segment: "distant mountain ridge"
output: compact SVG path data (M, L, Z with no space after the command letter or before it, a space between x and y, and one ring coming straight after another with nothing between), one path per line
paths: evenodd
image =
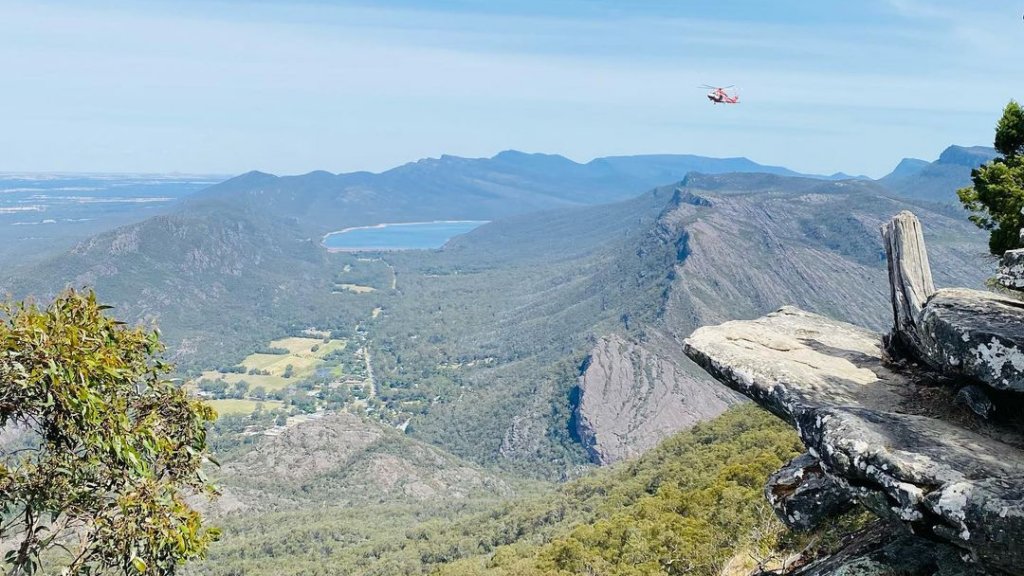
M937 160L933 162L912 158L904 158L892 172L877 181L895 193L905 197L943 203L957 203L956 191L961 188L970 185L971 171L994 158L998 155L994 148L979 146L966 147L954 145L945 149Z
M763 165L744 158L713 158L691 155L649 155L604 157L582 164L559 155L530 153L508 150L489 158L466 158L448 155L411 162L380 173L360 172L333 174L322 170L294 176L280 176L254 171L239 176L194 195L186 204L194 209L229 202L285 218L292 218L311 234L321 234L349 226L394 221L446 219L496 219L516 214L569 206L602 204L625 200L663 183L682 180L688 173L759 173L827 179L844 178L800 174L784 167Z

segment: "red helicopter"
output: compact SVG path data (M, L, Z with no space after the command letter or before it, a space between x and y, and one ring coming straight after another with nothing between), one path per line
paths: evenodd
M734 86L720 87L716 87L707 85L703 85L699 88L711 90L707 94L707 98L714 104L739 104L739 96L737 91L732 94L726 91L735 87Z

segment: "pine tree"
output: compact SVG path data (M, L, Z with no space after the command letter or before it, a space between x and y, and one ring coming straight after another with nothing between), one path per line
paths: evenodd
M990 231L989 248L991 253L1000 255L1007 250L1024 247L1020 234L1024 224L1024 128L1024 109L1015 101L1011 100L1004 109L1003 114L996 127L995 146L1001 156L972 172L972 186L959 190L958 195L963 206L972 213L969 219L981 228Z

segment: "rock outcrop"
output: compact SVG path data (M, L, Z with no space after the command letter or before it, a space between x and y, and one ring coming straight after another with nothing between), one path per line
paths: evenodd
M891 256L887 259L890 281L890 289L894 320L894 327L890 337L892 346L908 347L912 349L920 348L922 344L917 341L919 331L917 322L927 300L935 293L935 289L924 243L922 230L919 220L909 212L903 211L882 227L882 235L885 242L886 253Z
M969 428L936 416L952 411L952 395L935 391L934 380L919 372L894 370L885 363L879 334L791 307L758 319L698 329L685 343L686 353L726 385L743 393L794 425L812 455L820 459L823 472L845 488L848 494L878 515L908 524L915 532L942 539L969 551L974 558L1019 574L1024 563L1024 548L1008 545L1024 541L1024 458L1019 446L1002 442L1013 433L991 424L977 423ZM781 508L780 517L787 521L787 508Z
M921 227L916 217L908 212L901 212L882 228L888 256L894 323L893 329L888 338L889 352L895 355L907 354L924 362L934 369L945 374L976 379L996 389L1024 391L1024 301L977 290L961 289L936 290L933 284Z
M998 270L996 278L999 283L1007 288L1015 290L1024 290L1024 249L1018 249L1005 252L1001 260L1000 266Z
M1006 288L1019 291L1024 291L1024 249L1007 250L1002 257L999 266L996 277L997 282ZM1024 244L1024 228L1020 232L1020 239Z
M995 389L1024 392L1024 302L990 293L963 289L944 289L935 293L921 313L919 321L919 340L922 344L917 357L943 373L977 379Z
M1018 360L1024 333L1024 310L1020 302L983 292L963 290L934 290L917 219L908 213L899 215L884 231L889 256L895 327L883 346L882 334L789 307L755 320L729 322L696 330L685 342L685 353L728 387L743 393L796 427L810 454L780 470L765 489L781 520L796 528L809 528L823 516L842 510L843 497L857 501L883 519L905 526L917 537L950 544L985 569L1024 575L1024 438L1021 434L1020 404L1002 397L1024 389L1024 359ZM899 362L886 354L886 346L900 353ZM987 420L974 414L994 411L996 416Z
M908 533L896 533L884 523L876 523L854 535L838 553L807 565L802 566L791 572L791 576L865 576L878 575L893 576L897 575L932 576L983 576L988 573L977 565L964 562L957 548L921 538Z
M765 487L765 496L772 506L791 528L802 530L810 530L818 526L829 517L840 514L850 509L854 504L852 496L846 488L824 473L819 459L809 453L804 453L794 459L770 477Z
M718 386L697 367L685 359L672 359L668 354L659 354L656 345L644 345L629 341L616 334L601 339L590 352L579 380L576 414L576 432L595 463L604 465L641 454L671 434L717 416L741 400L740 396Z

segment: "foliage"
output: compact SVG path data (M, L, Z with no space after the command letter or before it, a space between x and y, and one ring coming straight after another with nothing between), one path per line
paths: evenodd
M973 186L958 190L958 195L965 208L972 212L971 221L981 228L990 231L989 249L993 254L1000 255L1007 250L1024 247L1019 234L1024 225L1024 129L1024 109L1012 99L1004 109L1003 114L996 127L995 147L1002 156L972 172Z
M157 333L127 326L107 316L93 293L64 292L44 309L28 303L4 304L0 333L0 429L29 438L30 447L11 451L0 445L0 541L10 545L4 558L14 574L31 574L42 567L62 566L64 574L173 574L180 562L201 557L219 532L204 526L202 517L184 499L191 494L214 492L200 469L206 457L206 427L216 416L213 410L162 377L170 368L156 357L163 350Z
M195 572L210 576L233 574L437 574L451 576L470 574L510 575L590 573L617 574L712 573L734 554L760 551L776 546L781 527L765 504L761 488L768 474L802 449L794 433L785 424L750 404L734 408L719 418L672 437L639 459L606 469L599 469L563 486L530 484L511 500L442 498L409 506L396 502L324 507L321 502L343 498L345 484L338 479L328 484L338 495L319 499L305 511L289 503L288 511L235 517L228 521L225 540L211 549L210 561L194 566ZM225 477L227 487L236 481Z
M718 574L722 566L738 552L762 552L774 548L783 529L763 500L763 486L767 476L801 449L795 435L774 417L749 404L732 410L718 419L671 438L640 459L603 474L597 474L569 484L564 490L568 510L590 511L580 523L540 546L498 548L483 564L487 574L614 574L633 575L676 574ZM439 571L450 576L471 573L482 564L478 560Z
M1015 101L1011 100L1004 109L1003 115L997 125L994 145L998 152L1007 158L1021 155L1024 151L1024 109Z

